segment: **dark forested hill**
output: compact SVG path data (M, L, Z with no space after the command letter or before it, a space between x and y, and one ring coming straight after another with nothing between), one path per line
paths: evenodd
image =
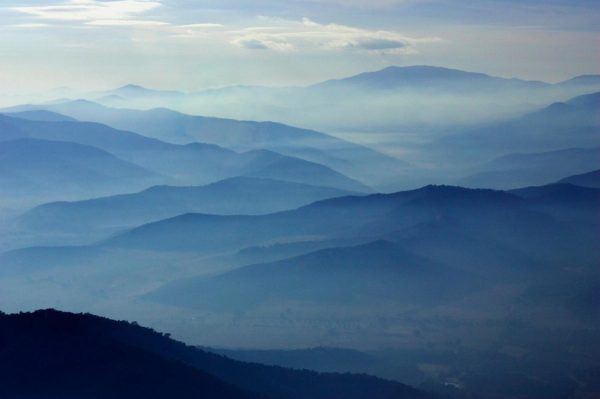
M49 310L41 310L31 313L7 314L0 313L0 397L9 399L92 398L209 398L220 399L265 398L296 399L306 398L319 399L364 399L425 398L429 396L405 385L364 375L338 374L323 374L241 362L187 346L155 331L122 321L115 321L87 314L75 314Z

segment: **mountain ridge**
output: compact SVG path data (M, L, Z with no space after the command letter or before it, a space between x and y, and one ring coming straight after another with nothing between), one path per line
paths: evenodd
M174 186L164 185L154 186L134 194L125 194L82 201L56 202L41 205L27 212L19 217L20 223L30 228L50 230L92 229L101 226L132 226L192 211L216 214L261 214L292 209L323 198L347 195L352 193L336 189L270 179L245 176L237 176L203 186Z
M90 145L109 152L122 159L186 184L203 184L246 173L269 173L281 179L303 183L317 184L324 179L336 187L353 191L370 191L365 185L338 172L324 165L298 158L283 155L270 151L240 153L213 144L195 143L180 145L168 143L132 132L115 129L103 124L92 122L68 121L52 122L27 120L0 115L0 124L5 123L7 128L0 132L0 141L15 138L34 138L72 142L84 145ZM270 165L283 160L289 165L289 169L278 167L274 171Z

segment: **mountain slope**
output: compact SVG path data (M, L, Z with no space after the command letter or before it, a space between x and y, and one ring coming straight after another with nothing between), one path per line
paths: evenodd
M516 79L507 79L495 77L481 73L468 72L454 69L440 67L419 65L402 67L392 66L378 71L364 73L343 79L326 81L311 87L312 89L327 90L352 89L388 90L409 89L424 89L447 90L454 89L471 90L475 89L480 90L526 88L539 88L551 86L547 83L536 81L527 81Z
M200 348L202 349L235 359L242 361L273 365L297 369L306 369L315 370L323 372L363 372L368 369L375 369L379 360L375 355L354 350L348 349L325 347L316 347L308 349L282 350L252 350L212 348Z
M580 75L570 79L560 82L555 85L560 86L569 86L582 87L580 86L587 87L600 86L600 75L594 74L589 75Z
M24 111L20 112L8 113L7 116L11 117L24 119L38 121L58 122L63 121L68 121L72 122L76 120L67 116L57 113L49 111L43 110L32 110L30 111Z
M5 118L0 113L0 134L1 132L0 140L5 141L19 139L27 137L24 131L15 125L16 120L13 118Z
M575 148L539 153L519 153L504 155L477 167L477 172L458 180L457 184L468 187L489 187L499 189L510 189L534 185L540 185L553 183L565 176L591 170L600 166L600 147L592 148Z
M34 394L59 395L63 397L92 398L103 397L128 398L135 397L154 398L193 397L222 398L251 398L266 397L286 399L312 398L317 399L359 399L424 398L428 396L407 386L363 375L321 374L239 362L187 346L152 330L124 322L118 322L87 314L72 314L49 310L9 315L0 314L1 379L0 390L4 397L39 397Z
M166 251L170 252L187 251L205 254L215 254L252 246L262 246L288 242L340 240L344 242L363 242L385 239L401 243L408 239L417 253L457 268L482 274L480 257L496 253L488 263L496 265L501 275L503 265L515 265L516 269L533 270L541 263L556 266L569 259L589 263L599 252L594 246L598 212L596 204L568 213L570 205L559 198L553 203L542 203L508 193L490 190L477 190L443 186L428 186L421 189L384 195L380 194L361 197L344 197L321 201L296 210L258 216L221 216L201 214L188 214L140 226L102 242L103 247L117 249ZM456 249L470 255L463 257ZM554 248L562 248L558 254Z
M520 202L516 197L505 193L488 190L470 190L456 187L428 186L421 189L384 195L378 194L362 197L345 197L321 201L296 210L260 216L220 216L201 214L188 214L142 226L111 239L104 245L132 248L149 248L167 250L180 250L194 248L198 250L237 248L264 243L270 240L316 235L322 238L334 238L378 235L439 217L439 213L462 213L464 208L472 207L471 212L483 212L491 215L509 209L518 211Z
M33 196L37 198L61 198L77 196L91 196L117 192L135 187L143 188L163 180L160 176L131 163L122 160L102 150L89 146L66 142L31 139L20 139L0 142L0 190L7 200L11 198L18 200L22 197Z
M260 397L225 383L206 373L182 363L127 344L105 334L94 332L90 328L96 323L90 315L73 315L50 310L13 315L0 314L0 395L5 398L97 398L101 397L124 398L140 397L149 398L241 398L247 399ZM115 331L120 328L119 322L113 322Z
M574 147L597 148L600 129L600 117L597 110L600 105L600 92L576 97L566 102L553 104L535 112L529 113L522 117L501 122L485 125L478 128L444 137L425 147L429 150L445 154L453 159L460 159L464 163L464 157L468 156L470 161L477 160L484 161L490 157L519 152L532 152L555 151Z
M346 191L275 180L249 177L236 177L217 182L206 186L190 187L156 186L138 193L115 196L75 202L58 202L41 205L23 215L20 219L21 223L31 228L50 230L74 230L121 226L133 226L190 212L196 212L218 214L255 214L268 213L295 208L315 201L350 194Z
M563 206L579 207L586 206L597 208L600 201L600 188L594 188L574 185L569 183L558 183L544 186L532 187L527 187L509 191L513 194L533 202L547 204L559 204Z
M187 254L194 256L233 254L245 247L226 264L215 265L211 270L252 263L262 263L305 254L319 249L355 245L382 239L398 243L416 254L469 273L499 279L510 279L519 274L539 270L540 265L557 266L567 259L589 263L597 255L596 228L600 223L596 193L570 196L547 187L548 197L543 200L522 194L441 186L429 186L421 189L393 194L341 197L317 202L295 210L263 215L217 215L190 213L146 224L115 235L89 248L121 253L118 264L136 261L136 255L148 251L166 258ZM37 251L35 247L3 255L7 268L16 271L30 264L36 267ZM594 190L570 186L580 190Z
M262 170L266 173L271 166L278 169L270 173L282 178L287 171L275 163L285 159L292 172L287 180L316 185L329 186L324 181L331 183L333 187L357 191L370 190L367 187L329 168L297 158L288 157L272 152L265 151L242 154L211 144L196 143L185 145L176 145L145 137L135 133L118 130L102 124L86 122L51 122L26 120L0 115L0 123L6 123L6 129L0 132L0 141L16 138L32 138L72 142L96 147L109 152L125 160L139 165L160 174L171 177L172 181L182 184L205 184L230 177L248 174ZM315 176L316 167L320 172Z
M263 150L261 151L253 151L242 154L250 158L254 158L254 162L261 160L268 160L266 165L255 170L251 170L244 174L248 176L289 181L293 182L309 184L312 182L324 186L337 188L343 190L361 192L371 192L371 188L353 179L351 179L323 165L316 163L292 157L284 156L268 151Z
M103 123L116 128L135 132L165 141L178 144L188 144L194 142L210 143L238 151L265 149L323 164L331 168L360 179L365 177L365 170L401 169L409 165L405 162L377 152L369 148L312 130L298 128L278 123L245 121L189 115L163 108L153 109L145 111L129 109L119 109L107 107L89 101L80 100L57 104L31 105L14 107L8 110L22 110L43 109L64 114L80 120Z
M213 277L191 278L176 282L160 289L149 296L153 300L185 307L225 311L242 312L262 306L277 306L295 302L308 302L318 306L334 305L350 307L385 301L391 302L414 303L445 300L454 293L466 291L468 278L458 271L445 267L409 253L396 244L388 241L377 241L361 246L324 249L304 255L270 263L250 265ZM470 290L478 285L473 279Z
M577 175L571 176L561 179L558 183L567 183L585 187L600 188L600 169L589 172Z

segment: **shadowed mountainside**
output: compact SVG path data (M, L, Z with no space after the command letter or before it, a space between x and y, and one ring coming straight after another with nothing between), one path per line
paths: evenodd
M589 172L577 175L567 177L560 180L559 183L567 183L576 185L581 186L595 188L600 188L600 169Z
M303 398L352 399L425 398L429 396L405 385L362 375L338 374L322 374L240 362L184 345L152 330L122 321L115 321L87 314L64 313L53 310L42 310L31 313L0 314L0 391L5 398L62 397L95 398L108 396L116 398L142 397L147 398L267 398L298 399Z

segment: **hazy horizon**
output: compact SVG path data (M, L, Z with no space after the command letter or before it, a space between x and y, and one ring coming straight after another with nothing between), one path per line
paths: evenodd
M154 88L190 91L233 85L293 86L304 85L397 65L433 65L485 73L506 78L537 79L555 82L579 75L599 73L597 48L599 5L592 1L508 1L486 0L459 2L440 0L388 0L369 3L369 7L358 1L328 0L262 1L257 3L171 0L57 0L11 1L0 4L0 32L4 38L0 44L3 62L0 68L0 83L4 92L42 91L64 86L85 90L118 87L130 83Z
M22 91L11 93L0 93L9 95L22 94L37 94L67 91L71 91L76 94L81 93L91 93L109 91L130 87L134 87L151 90L166 91L176 91L184 94L239 87L260 87L276 89L281 88L293 88L310 87L325 82L349 78L362 74L378 72L390 68L429 67L462 71L472 73L483 73L489 76L505 79L516 79L526 81L539 82L555 84L567 81L573 78L600 75L600 67L596 73L585 73L569 76L563 79L555 80L531 79L516 75L508 75L504 76L491 74L480 70L470 70L444 65L409 64L404 65L391 64L375 69L362 70L351 74L339 75L324 77L318 80L312 80L296 84L255 84L233 83L214 86L209 86L192 89L187 89L183 87L165 87L152 86L141 84L134 81L116 85L99 86L87 88L78 88L67 86L56 86L44 90L28 92ZM83 98L71 97L70 100L85 99Z

